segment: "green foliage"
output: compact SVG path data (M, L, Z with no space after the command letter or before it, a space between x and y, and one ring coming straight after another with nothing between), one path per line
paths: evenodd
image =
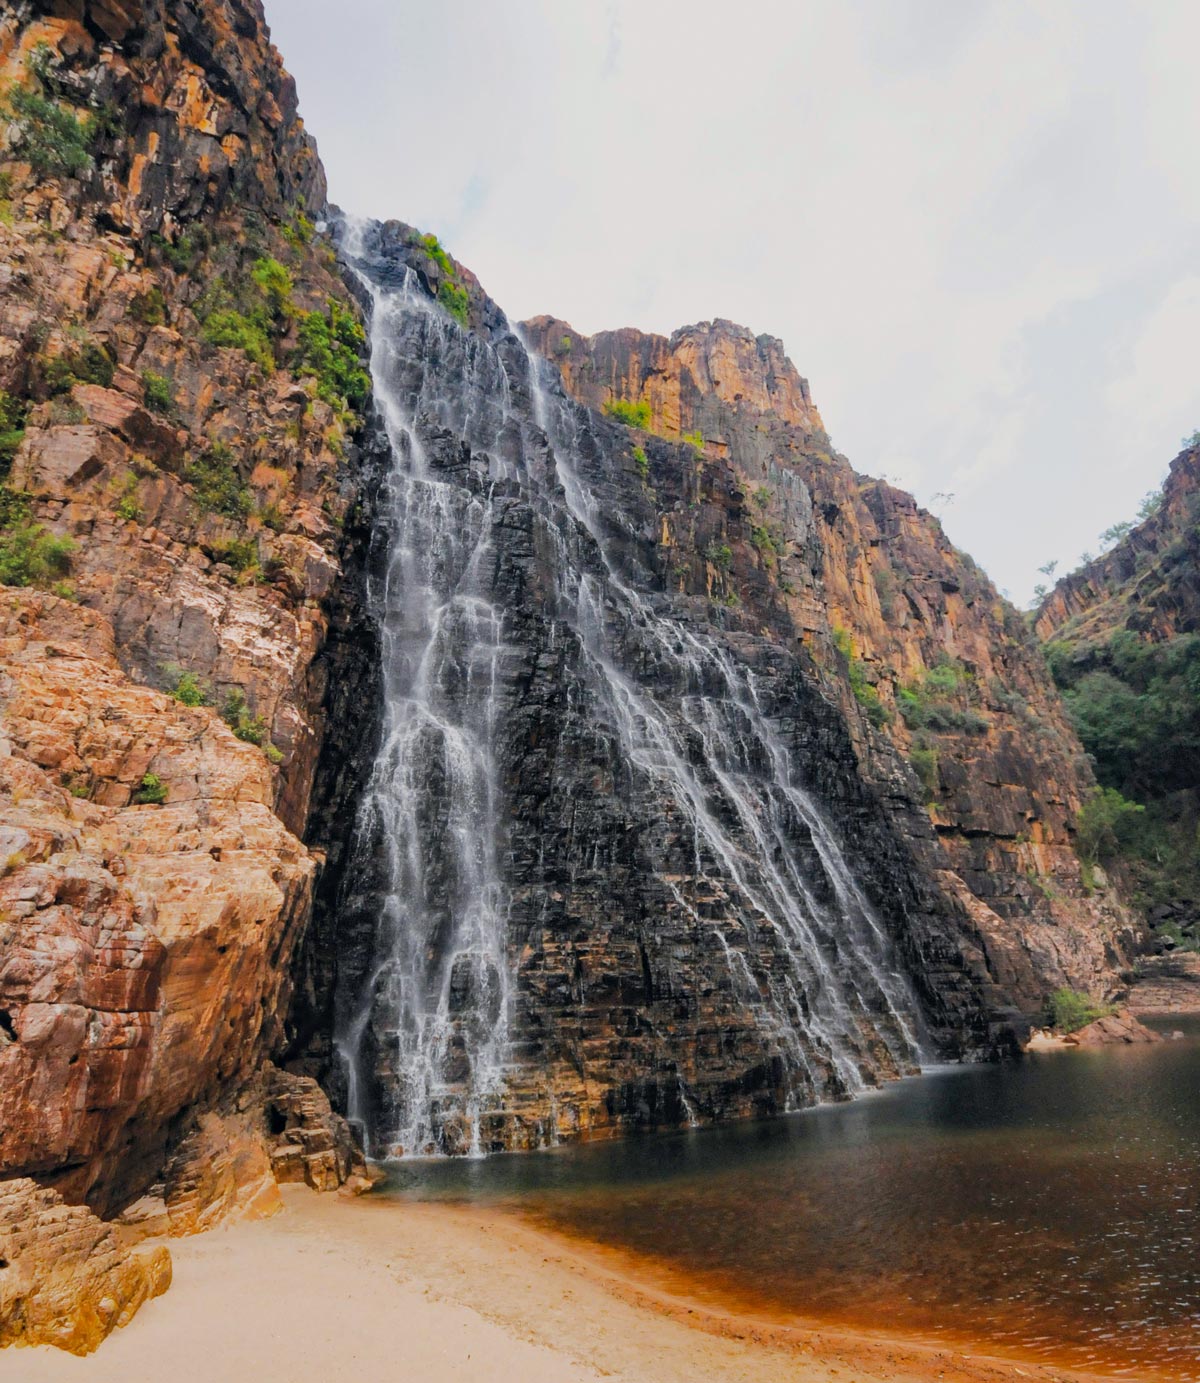
M143 399L146 407L153 412L163 415L171 415L175 406L175 399L173 385L167 377L151 370L147 370L142 373Z
M1109 861L1122 851L1123 842L1128 840L1131 823L1145 812L1145 806L1129 801L1113 788L1098 788L1081 809L1077 818L1077 848L1081 859L1091 866Z
M682 434L681 440L685 443L691 446L697 455L702 455L704 448L704 440L701 431L697 430L690 433Z
M563 335L555 348L555 354L559 356L564 356L569 354L572 348L572 338L568 335Z
M454 265L448 254L441 245L437 236L431 233L418 237L416 242L423 251L437 266L441 273L451 279L456 277Z
M169 690L169 695L182 704L192 707L208 704L209 696L193 672L180 671L174 686Z
M1139 505L1137 516L1140 521L1144 521L1158 513L1161 508L1163 500L1163 494L1161 488L1148 492L1143 498Z
M649 428L651 419L651 411L649 402L644 400L636 403L612 398L604 404L604 411L606 415L627 426L645 430Z
M1046 1017L1048 1025L1065 1034L1076 1032L1093 1022L1114 1012L1112 1006L1098 1005L1086 994L1067 987L1057 989L1047 1002Z
M185 467L184 479L194 486L194 500L203 512L217 513L233 519L246 519L253 508L253 495L242 482L233 453L223 443L215 442Z
M1114 524L1105 530L1098 537L1103 550L1116 544L1130 532L1134 526L1132 521L1126 520Z
M1181 441L1181 448L1186 450L1200 446L1200 429L1194 431L1190 436L1185 436Z
M856 700L863 709L872 725L880 728L890 722L892 718L890 710L881 698L877 688L870 682L866 664L857 657L851 634L845 627L834 625L831 632L834 646L846 663L851 690Z
M907 726L914 730L930 730L941 733L983 733L990 724L984 715L959 703L973 692L974 678L957 660L944 656L919 678L905 684L898 690L896 698L899 711Z
M69 570L71 554L77 545L69 537L53 535L31 517L28 496L0 486L0 585L55 590Z
M315 232L315 226L312 220L300 209L290 224L284 224L281 228L282 236L295 251L311 243Z
M637 446L632 449L632 454L634 462L639 474L643 481L647 480L649 476L649 463L647 455L643 447Z
M723 573L727 573L731 567L733 556L731 548L726 544L716 544L715 542L710 544L705 553L706 559L719 570Z
M4 390L0 390L0 483L6 480L13 460L24 438L26 414L25 405Z
M149 772L143 776L139 787L133 794L133 803L144 805L148 804L161 805L167 800L168 791L166 786L157 775Z
M219 309L206 316L202 326L202 339L208 344L216 347L240 349L253 361L267 371L273 370L275 365L274 352L266 329L260 322L234 309Z
M757 507L763 510L769 507L772 497L771 492L767 487L759 486L753 493L752 497L753 501Z
M1098 781L1138 800L1200 784L1200 634L1190 633L1157 643L1148 642L1130 630L1121 630L1104 645L1052 643L1045 653L1078 734L1095 763Z
M453 318L462 326L467 326L469 307L469 296L466 288L449 279L443 279L439 285L437 295L438 301Z
M292 297L294 285L290 272L278 261L270 257L257 259L251 271L251 279L260 292L273 319L278 321L292 314Z
M210 284L196 305L196 312L202 323L202 340L216 347L239 349L267 372L274 371L276 363L272 336L283 331L294 314L292 295L294 285L289 271L272 257L259 257L253 265L248 278L239 276L231 282L219 277Z
M115 364L106 351L95 341L84 341L79 347L44 361L43 372L47 390L53 396L68 394L76 382L91 383L107 388L111 386L115 372Z
M29 163L34 172L43 176L81 177L93 169L91 148L101 130L93 116L80 114L48 97L43 90L28 86L14 86L8 93L6 107L0 113L10 118L15 134L12 143L13 154ZM49 69L49 62L35 50L27 65L42 89ZM39 45L39 49L49 53L47 45Z
M189 274L197 260L210 243L209 233L204 227L194 226L172 243L159 233L152 236L152 243L158 250L166 264L179 274Z
M769 528L765 525L754 525L751 530L751 540L756 549L769 560L781 554L782 545L772 534Z
M282 761L283 755L270 741L266 724L262 716L252 714L243 692L235 688L227 697L221 709L221 716L237 738L261 748L270 763L277 764Z
M927 803L935 801L940 780L939 773L939 760L937 751L927 746L919 746L913 748L909 756L909 762L922 786L924 795L924 799Z
M166 302L161 290L155 286L134 297L130 305L129 315L141 324L148 326L162 325L166 319Z
M132 472L128 472L118 494L114 507L118 515L126 521L138 521L142 515L142 509L138 494L138 476Z
M351 310L331 298L328 303L328 314L316 311L304 314L300 321L298 346L292 365L300 374L311 374L316 378L319 397L341 411L361 411L372 387L370 377L360 362L360 353L365 343L365 332Z
M253 538L215 540L209 547L210 554L215 561L226 565L239 574L254 573L259 569L259 555L257 543Z

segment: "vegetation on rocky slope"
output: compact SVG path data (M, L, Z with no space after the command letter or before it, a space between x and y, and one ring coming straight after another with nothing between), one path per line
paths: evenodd
M1107 553L1061 580L1035 617L1051 668L1073 722L1093 762L1101 788L1079 813L1080 836L1089 863L1114 866L1131 877L1136 899L1148 916L1158 948L1200 947L1200 669L1200 463L1196 447L1189 445L1176 461L1160 498L1141 507L1140 523L1123 525Z

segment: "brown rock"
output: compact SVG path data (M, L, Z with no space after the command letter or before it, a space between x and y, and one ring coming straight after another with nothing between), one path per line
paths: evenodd
M1145 1026L1125 1008L1114 1014L1106 1015L1071 1035L1071 1039L1080 1047L1093 1047L1102 1045L1155 1043L1163 1040L1162 1035Z
M0 1345L52 1345L80 1355L91 1353L113 1329L126 1325L143 1303L165 1291L171 1282L171 1258L165 1246L130 1248L122 1245L113 1227L100 1221L87 1207L66 1204L58 1194L26 1178L0 1182Z

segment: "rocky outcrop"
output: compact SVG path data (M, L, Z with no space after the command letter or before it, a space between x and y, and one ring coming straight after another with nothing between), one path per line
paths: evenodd
M6 1032L0 1046L0 1174L29 1173L107 1211L118 1207L155 1174L182 1116L247 1078L279 1040L291 955L309 906L315 864L272 812L271 769L257 747L239 741L211 708L183 706L164 694L132 684L118 666L112 629L104 617L52 596L12 591L0 609L0 746L0 779L5 855L0 883L0 1000Z
M1131 1011L1143 1015L1200 1014L1200 954L1186 953L1145 958L1139 963L1137 980L1132 989L1129 1000Z
M693 573L696 553L728 555L724 574L707 564L705 580L720 598L736 597L765 635L782 646L802 647L814 660L821 689L840 703L851 735L857 768L882 801L908 847L957 919L952 932L994 1015L1013 1008L1032 1017L1049 991L1064 983L1100 995L1115 987L1115 970L1132 942L1132 923L1115 893L1093 894L1074 851L1075 818L1095 781L1030 632L969 558L952 547L935 519L894 486L857 474L832 447L804 382L774 340L721 321L682 329L667 340L626 330L582 338L564 322L540 317L523 328L540 351L560 368L570 392L593 407L648 403L648 429L632 438L643 442L661 544L688 563L681 587ZM657 436L694 439L696 480L683 495L659 480Z
M171 1258L165 1246L129 1247L122 1244L117 1231L83 1206L67 1204L56 1192L27 1179L0 1181L0 1345L52 1345L80 1355L92 1352L112 1330L127 1323L142 1304L166 1290L171 1280Z
M287 1142L270 1133L268 1088L288 1079L263 1063L283 1042L293 954L309 913L318 862L301 843L326 722L326 630L341 566L343 520L359 500L357 434L364 397L356 311L315 222L325 204L324 176L256 0L21 0L0 12L0 565L5 583L0 620L0 1177L27 1178L109 1216L161 1181L173 1229L201 1227L229 1210L271 1208L276 1172L326 1186L362 1168L348 1134L307 1086L284 1095ZM88 1269L78 1268L82 1338L94 1341ZM121 1287L112 1319L126 1319L139 1294Z
M1147 921L1149 949L1155 954L1200 949L1200 870L1195 844L1200 824L1200 490L1200 446L1191 445L1175 457L1161 492L1150 499L1141 519L1105 553L1059 581L1037 612L1036 626L1056 678L1106 791L1108 814L1117 814L1093 845L1099 857L1124 880Z
M1200 537L1196 526L1200 508L1200 445L1183 450L1172 463L1157 508L1107 552L1059 580L1037 612L1035 629L1045 643L1066 639L1073 645L1108 641L1118 630L1128 630L1153 643L1200 630Z

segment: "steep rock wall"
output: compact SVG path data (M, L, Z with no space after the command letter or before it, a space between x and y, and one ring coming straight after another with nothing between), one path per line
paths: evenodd
M1074 818L1095 782L1030 631L969 558L952 547L937 521L900 490L858 474L832 448L808 389L776 341L722 321L682 329L668 339L623 330L584 338L558 319L539 318L525 326L539 350L559 367L569 390L592 408L648 402L653 434L691 434L697 444L697 487L681 498L657 486L653 437L644 437L663 541L694 563L697 555L730 554L721 585L762 613L764 630L783 645L798 641L814 660L823 689L843 706L861 775L880 796L925 872L955 901L960 935L997 1004L1034 1014L1048 990L1063 984L1100 992L1112 986L1132 939L1132 921L1116 895L1095 896L1085 886L1073 846Z
M342 331L344 368L353 366L355 309L328 244L313 229L325 201L324 176L256 0L22 0L0 13L0 406L0 529L6 581L55 589L5 593L1 758L0 1065L0 1175L27 1174L112 1214L168 1170L167 1199L188 1184L193 1222L204 1222L206 1194L227 1199L222 1179L187 1161L216 1155L200 1133L229 1103L258 1140L262 1059L282 1046L293 954L308 917L318 861L301 843L326 723L326 635L341 565L343 519L357 501L359 419L301 346L316 317ZM30 559L48 539L61 543L50 565ZM73 142L48 112L76 121L81 135Z

